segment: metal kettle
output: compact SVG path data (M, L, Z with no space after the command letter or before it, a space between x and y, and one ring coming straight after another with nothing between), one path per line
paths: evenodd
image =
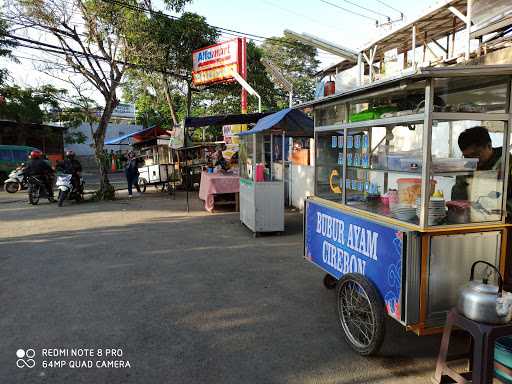
M476 261L471 268L470 282L462 288L459 295L457 307L459 312L469 319L479 322L494 324L503 324L512 321L512 294L503 291L503 280L501 274L495 266L485 261ZM475 266L480 263L482 263L492 268L498 277L498 286L488 283L488 279L484 278L482 281L474 279Z

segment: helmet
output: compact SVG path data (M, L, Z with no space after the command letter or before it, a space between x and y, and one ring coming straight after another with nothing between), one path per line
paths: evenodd
M68 159L72 159L76 156L75 155L74 151L70 150L67 150L65 153L65 157Z
M29 156L30 156L31 159L36 159L42 157L42 152L38 150L34 150L32 151L31 151Z

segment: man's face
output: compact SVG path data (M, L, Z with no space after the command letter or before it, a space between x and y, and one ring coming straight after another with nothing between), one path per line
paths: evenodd
M493 154L493 151L491 145L487 145L483 146L472 145L464 150L465 151L462 151L464 157L467 158L478 158L479 160L479 164L481 164L485 163L490 160Z

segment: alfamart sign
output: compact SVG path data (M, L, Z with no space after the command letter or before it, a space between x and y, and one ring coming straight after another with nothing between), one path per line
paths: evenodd
M241 59L242 53L242 38L236 38L231 40L194 51L193 54L193 69L192 76L194 85L205 85L219 82L223 82L233 80L232 71L240 72Z

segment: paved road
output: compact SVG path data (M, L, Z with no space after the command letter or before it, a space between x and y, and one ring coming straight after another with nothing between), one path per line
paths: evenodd
M293 384L330 383L428 383L434 368L439 336L421 338L407 333L395 323L390 322L381 357L363 358L353 353L344 342L337 323L334 293L323 288L321 281L323 274L301 258L301 216L295 212L287 215L287 234L280 236L267 236L255 239L241 226L236 213L206 214L195 196L191 213L187 214L182 193L175 200L155 192L129 201L122 197L115 202L72 204L60 209L47 203L33 208L24 203L0 204L0 301L2 308L0 319L0 382L8 384L147 383L223 383L288 383ZM107 359L129 361L131 368L42 368L42 348L122 348L123 357ZM35 348L35 368L16 368L18 348ZM66 357L52 360L64 360L68 363L79 358Z

